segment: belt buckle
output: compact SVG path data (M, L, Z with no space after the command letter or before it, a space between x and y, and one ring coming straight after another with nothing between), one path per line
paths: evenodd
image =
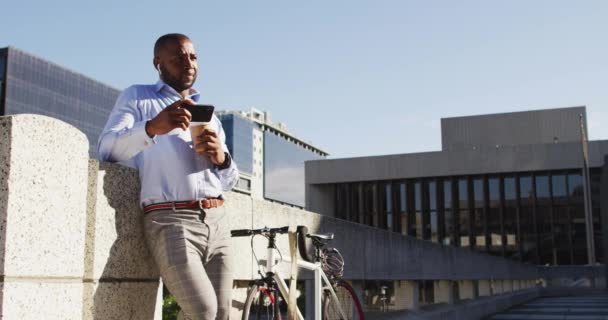
M203 201L206 199L199 199L198 202L199 209L202 211L203 209L204 211Z

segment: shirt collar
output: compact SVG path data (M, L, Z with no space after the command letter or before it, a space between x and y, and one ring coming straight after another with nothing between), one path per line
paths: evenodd
M163 80L159 79L155 85L155 89L157 93L161 92L163 89L166 90L173 95L181 96L176 90L164 82ZM198 102L200 98L200 92L193 88L190 88L190 93L186 98L190 99L196 102Z

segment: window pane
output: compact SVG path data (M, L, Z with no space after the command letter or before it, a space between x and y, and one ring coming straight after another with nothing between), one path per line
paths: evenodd
M434 181L430 181L428 184L428 198L430 211L429 215L430 221L430 237L433 242L439 242L438 235L438 227L437 204L437 183Z
M483 228L484 222L483 210L484 204L484 193L483 178L479 177L473 180L474 210L473 230L473 235L475 240L475 244L478 250L485 250L486 241L484 232Z
M399 188L399 199L400 213L401 231L400 229L401 234L406 235L408 234L409 222L408 223L407 201L407 194L406 183L400 183Z
M415 208L415 225L416 235L419 239L423 237L422 228L423 230L422 204L421 183L417 181L414 185L414 194L415 200L414 198Z
M583 183L583 179L581 174L569 174L568 177L568 192L572 200L582 200L583 194L584 194Z
M421 189L421 184L420 182L416 182L414 186L415 194L415 200L414 198L415 204L415 210L417 211L421 211L422 206Z
M444 181L444 206L446 209L451 209L452 207L452 190L451 185L452 187L451 181L447 180L449 181Z
M539 175L535 177L536 181L536 192L537 200L542 201L548 201L550 197L549 183L549 179L547 175Z
M505 200L516 200L516 191L515 178L513 177L505 177L504 180L504 184Z
M436 182L432 181L428 183L429 187L429 202L430 210L436 210L437 208L437 193Z
M560 197L565 196L567 195L566 186L566 176L562 174L558 174L560 175L552 175L552 192L554 197Z
M474 181L473 185L474 189L474 196L475 208L483 208L484 200L483 179L481 178L475 178Z
M386 220L386 224L387 230L393 230L393 223L392 202L392 187L391 183L386 183L385 186L385 206Z
M532 186L532 178L529 176L524 176L520 177L520 196L522 200L531 200L533 197L534 192Z
M498 177L491 177L488 181L490 207L491 207L495 208L500 206L500 192L499 187L500 181Z
M405 212L407 207L406 185L405 183L401 183L400 186L400 210L401 212Z
M385 188L385 211L387 212L391 212L392 210L392 188L391 183L386 183Z
M458 191L460 208L467 208L468 206L468 193L467 182L466 178L464 178L459 180L458 185Z
M469 238L470 230L469 226L470 222L470 215L468 209L468 183L466 178L461 178L458 182L459 209L459 230L460 228L459 236L460 246L465 247L470 246L470 240Z

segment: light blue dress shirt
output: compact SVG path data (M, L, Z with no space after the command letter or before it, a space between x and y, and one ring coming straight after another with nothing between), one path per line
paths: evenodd
M233 160L229 168L220 170L206 157L194 152L190 132L177 128L166 134L150 138L145 131L146 122L152 119L165 108L175 102L182 99L181 95L160 79L155 85L134 85L123 91L118 98L98 142L98 153L101 160L120 163L138 169L141 183L140 203L142 206L161 202L194 200L221 196L223 191L229 191L238 181L238 170ZM210 124L221 140L223 151L228 152L225 142L225 134L218 118L214 114ZM196 102L200 99L200 94L191 88L191 94L188 98Z

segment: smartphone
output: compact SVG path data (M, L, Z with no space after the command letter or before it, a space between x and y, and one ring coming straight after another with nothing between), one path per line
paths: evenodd
M197 105L182 104L181 107L187 110L191 113L192 117L191 122L209 122L211 121L214 109L214 105L195 104Z

